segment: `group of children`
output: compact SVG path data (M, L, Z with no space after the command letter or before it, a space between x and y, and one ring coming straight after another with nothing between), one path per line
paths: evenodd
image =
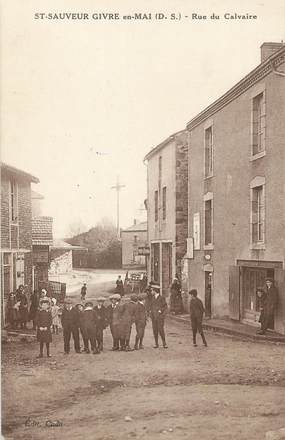
M83 342L83 352L87 354L91 353L98 354L103 351L103 337L104 331L109 325L113 340L112 350L131 351L130 342L132 325L135 324L136 332L134 349L142 349L145 328L147 320L147 314L143 295L131 295L130 300L121 301L121 295L115 294L110 296L110 305L104 306L106 299L102 297L97 298L97 305L93 306L93 302L87 302L74 305L71 299L66 299L60 315L60 309L53 300L47 297L41 299L39 309L36 315L37 339L40 344L40 350L39 357L43 357L43 349L46 344L47 357L50 357L50 344L52 341L52 331L57 334L60 323L63 330L64 350L65 355L70 353L70 342L72 337L74 344L75 353L81 353L80 334Z

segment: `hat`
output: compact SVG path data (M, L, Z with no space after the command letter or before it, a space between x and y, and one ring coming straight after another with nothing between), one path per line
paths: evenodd
M189 295L197 296L197 290L195 289L193 289L189 291Z
M53 297L51 300L54 305L56 305L57 300L55 300L57 299Z
M72 304L73 303L71 298L65 298L64 303L67 304Z
M135 294L131 294L130 298L132 302L133 300L135 303L138 299L138 296Z
M270 281L272 283L274 283L274 281L271 277L267 277L265 280L265 282Z
M92 307L93 309L93 303L91 302L86 302L85 305L85 307Z
M98 301L102 301L102 302L106 300L106 298L102 296L95 299Z
M114 294L113 296L112 294L112 299L121 300L121 296L118 294Z
M41 289L41 292L47 294L47 290L45 289Z

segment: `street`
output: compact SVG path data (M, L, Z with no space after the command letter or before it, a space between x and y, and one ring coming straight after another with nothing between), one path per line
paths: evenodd
M76 354L73 350L69 356L64 356L62 334L54 336L51 349L52 358L35 359L38 353L38 344L34 342L12 342L4 345L2 361L3 377L3 433L6 439L78 439L113 440L129 438L156 439L164 438L213 440L217 439L258 440L265 438L265 432L284 427L285 411L285 396L284 345L264 343L255 343L206 333L209 348L203 347L198 335L198 348L192 347L190 325L168 317L166 327L168 349L153 349L153 340L150 321L147 326L143 350L128 352L111 352L111 332L106 329L104 339L104 352L99 355ZM100 295L113 287L105 283L98 291ZM132 346L134 339L134 330L132 332Z

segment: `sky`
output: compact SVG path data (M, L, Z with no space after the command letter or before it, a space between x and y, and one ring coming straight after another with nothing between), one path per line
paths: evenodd
M1 28L1 160L39 177L40 182L32 188L44 196L43 214L54 217L54 237L66 237L71 225L81 222L88 229L106 216L116 222L116 193L111 188L119 175L120 183L125 185L120 194L120 226L125 227L132 225L134 217L144 221L146 213L141 209L147 193L146 168L143 159L147 152L174 133L185 128L188 121L225 92L260 63L260 46L264 41L285 42L285 2L277 0L195 1L184 0L162 1L68 0L11 0L2 3ZM35 13L53 14L66 12L90 14L88 20L35 19ZM256 20L225 20L224 13L258 15ZM152 20L124 20L123 16L134 12L152 14ZM119 13L120 20L93 20L92 13ZM207 19L192 19L192 14L206 15ZM155 18L157 12L169 17L161 20ZM221 16L219 20L210 20L211 13ZM171 13L178 18L180 12L182 19L170 20Z

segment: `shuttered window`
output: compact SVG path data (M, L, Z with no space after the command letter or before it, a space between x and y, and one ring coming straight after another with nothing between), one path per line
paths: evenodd
M155 191L154 196L155 212L155 222L158 221L158 191Z
M166 197L167 191L166 187L163 187L163 192L162 194L163 198L162 203L163 201L163 220L167 219L166 218Z
M264 243L265 233L265 218L264 195L264 186L259 186L252 189L252 217L251 215L252 221L252 243Z
M209 245L213 243L213 239L212 220L212 215L213 207L212 200L209 200L205 201L205 245Z
M252 154L255 155L264 151L265 149L265 102L264 91L253 98L252 105Z
M205 177L208 177L213 175L213 133L212 126L205 130Z

